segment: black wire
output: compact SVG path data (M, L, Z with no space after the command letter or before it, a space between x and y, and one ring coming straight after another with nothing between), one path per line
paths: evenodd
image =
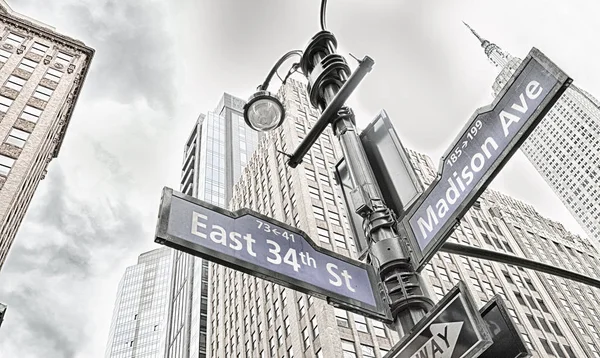
M321 1L321 5L320 20L321 30L326 31L326 8L327 0L323 0Z
M285 84L287 80L293 73L298 72L300 65L299 63L294 63L282 81L282 84Z
M262 85L259 86L259 89L263 90L267 90L269 84L272 77L276 74L278 69L283 63L284 62L292 56L296 55L302 57L303 53L301 50L292 50L283 55L277 62L273 67L268 75Z

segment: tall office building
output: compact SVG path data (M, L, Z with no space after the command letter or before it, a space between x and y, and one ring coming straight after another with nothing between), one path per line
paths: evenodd
M329 306L323 301L239 272L214 266L210 276L209 305L214 314L209 319L211 330L209 349L213 357L342 357L381 358L399 338L379 322ZM321 246L347 256L356 257L356 251L351 237L343 204L332 175L340 150L330 129L326 130L305 158L303 164L294 169L287 167L285 153L292 152L317 119L319 113L310 107L304 84L290 80L280 91L286 110L287 119L280 128L266 134L235 187L231 204L232 209L247 207L303 230ZM461 279L469 287L480 308L495 294L502 295L508 303L509 310L534 357L596 357L600 344L599 307L595 304L600 298L599 290L561 279L507 265L438 252L424 272L438 300ZM491 190L485 193L466 216L450 240L510 253L577 270L584 274L598 276L600 264L598 251L584 240L567 232L561 225L541 217L531 206ZM434 179L436 170L428 157L411 151L410 155L424 186Z
M258 133L247 128L243 118L243 100L225 93L215 110L199 117L185 145L181 183L182 192L221 207L226 208L232 194L232 189L258 142ZM173 249L173 265L171 293L169 308L166 358L199 358L206 357L207 323L209 313L208 300L208 262Z
M523 152L579 223L591 240L598 244L600 240L600 171L600 102L586 91L572 85L564 93L521 147ZM521 63L521 59L512 56L494 44L484 39L469 27L480 42L488 58L500 71L493 85L493 95L496 96Z
M165 339L165 327L170 278L171 262L171 250L164 247L141 254L136 265L127 268L119 284L105 355L106 358L158 358L163 356Z
M54 28L15 12L4 1L0 0L0 92L0 268L2 267L27 208L39 183L45 177L47 164L58 154L95 50L85 46L82 42L56 32Z

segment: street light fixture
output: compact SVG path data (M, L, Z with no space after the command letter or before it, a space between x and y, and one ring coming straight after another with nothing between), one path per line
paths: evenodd
M282 103L278 98L267 90L272 77L276 74L278 69L285 61L293 56L302 56L303 52L299 50L292 50L282 56L273 67L263 83L258 87L256 92L250 97L244 107L244 119L247 125L255 130L265 132L279 127L282 123L285 117L285 111ZM284 83L291 74L298 68L298 64L294 64L286 76L282 81Z
M244 117L246 124L256 131L268 131L276 128L280 126L284 119L284 108L280 100L267 91L259 90L250 97L244 108Z

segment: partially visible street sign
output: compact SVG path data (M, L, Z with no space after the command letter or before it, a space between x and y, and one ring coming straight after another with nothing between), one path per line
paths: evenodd
M442 158L437 178L409 210L402 223L408 232L419 271L421 270L431 257L451 234L454 227L511 156L570 84L572 80L537 49L533 48L491 106L477 110L454 143Z
M492 336L493 344L480 355L480 358L523 358L530 357L531 355L520 335L518 330L510 316L504 303L501 296L494 296L480 311L481 315L488 327Z
M387 205L390 209L394 210L398 217L402 217L405 209L416 200L423 189L418 179L408 153L402 144L396 132L386 111L382 110L378 115L360 134L361 142Z
M468 289L463 283L459 282L413 329L409 335L405 337L391 349L385 358L420 358L424 357L447 358L467 358L476 357L492 344L490 333L487 326L478 312Z
M326 299L332 304L354 312L391 323L391 314L388 306L383 303L378 290L379 280L373 267L319 247L302 231L286 224L247 209L231 212L168 188L164 187L156 232L156 242L226 266L282 285L309 294Z
M368 241L364 233L363 224L363 218L357 213L357 209L352 198L352 194L355 189L355 185L352 180L347 166L345 158L342 158L336 165L335 175L344 198L345 208L348 215L350 226L359 258L364 257L368 251L369 246Z
M381 110L374 120L361 132L360 139L364 150L387 206L394 211L397 217L402 217L405 208L414 202L423 190L410 160L409 154L402 144L385 110ZM355 212L359 209L354 203L353 196L358 189L352 179L347 167L345 158L342 158L336 166L336 176L343 194L357 249L361 258L368 252L368 241L365 236L363 226L363 218Z

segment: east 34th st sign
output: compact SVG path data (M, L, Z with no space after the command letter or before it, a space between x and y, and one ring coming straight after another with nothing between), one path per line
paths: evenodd
M570 84L571 79L534 47L491 106L478 110L442 159L439 173L436 179L407 212L402 223L408 234L418 266L418 271L422 269L432 256L452 233L454 227L511 156Z
M168 188L164 188L159 215L155 241L162 244L252 275L325 299L336 306L387 322L392 321L388 306L383 303L378 291L379 280L373 267L319 247L302 231L286 224L247 209L231 212Z

